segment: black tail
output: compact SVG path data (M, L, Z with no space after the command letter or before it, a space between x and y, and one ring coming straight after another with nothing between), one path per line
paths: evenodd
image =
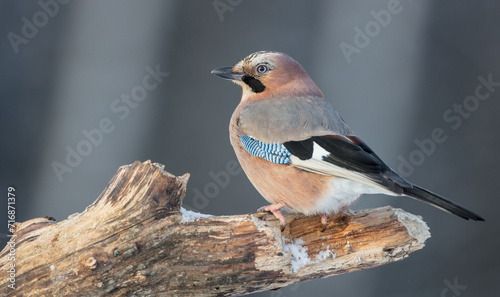
M403 194L416 199L423 201L432 205L448 212L456 215L467 220L471 219L478 221L485 221L482 217L467 209L441 196L431 192L427 190L416 185L413 185L413 188L403 188Z

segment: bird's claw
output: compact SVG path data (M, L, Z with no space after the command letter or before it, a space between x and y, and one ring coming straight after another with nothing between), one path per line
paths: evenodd
M285 229L286 225L286 220L281 211L281 208L284 207L280 204L273 204L265 206L259 208L257 211L259 212L268 211L272 213L278 219L280 223L281 231L282 233Z

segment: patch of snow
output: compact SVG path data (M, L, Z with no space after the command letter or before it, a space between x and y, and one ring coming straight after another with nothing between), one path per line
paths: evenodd
M283 251L291 253L291 263L292 273L296 272L302 267L306 265L313 264L324 261L330 258L335 260L336 255L333 251L329 249L329 245L326 250L319 252L316 256L314 261L312 261L307 253L308 248L306 246L302 246L305 242L300 238L293 240L291 244L285 243L285 237L281 237L283 238Z
M285 243L285 239L283 236L283 251L291 253L291 268L293 273L297 272L300 268L306 265L314 263L309 259L307 252L306 252L308 248L301 245L305 242L301 238L293 240L291 244Z
M214 217L211 215L207 214L203 214L185 209L182 206L180 210L181 216L181 223L189 222L193 222L201 218L205 218Z
M254 222L254 223L257 228L257 230L262 231L268 229L269 227L264 221L258 218L257 218L251 214L250 217Z
M316 256L315 259L316 259L315 263L318 262L324 261L329 258L335 259L336 258L336 254L331 250L328 247L328 249L324 251L320 251Z
M414 238L421 244L425 243L426 240L431 237L427 224L423 221L421 217L406 212L400 209L394 209L394 213L398 216L398 220L405 226L409 235Z

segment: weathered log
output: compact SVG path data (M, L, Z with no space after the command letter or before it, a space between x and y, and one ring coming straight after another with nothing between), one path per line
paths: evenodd
M329 218L328 228L323 233L319 216L286 215L288 224L284 232L280 232L278 221L272 215L262 213L228 216L203 216L181 208L189 174L178 177L164 171L162 165L148 161L143 163L137 162L120 168L97 200L82 213L71 215L68 219L58 222L50 218L39 218L16 224L12 242L5 247L0 255L0 274L6 276L11 265L15 264L15 290L8 286L12 280L4 277L0 278L0 295L5 296L198 296L229 296L280 288L290 284L374 267L402 259L424 246L425 240L431 236L426 225L418 216L388 207L345 213ZM8 259L14 245L15 260Z

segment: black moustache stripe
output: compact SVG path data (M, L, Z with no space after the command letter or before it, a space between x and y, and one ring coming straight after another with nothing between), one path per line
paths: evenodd
M251 88L253 92L258 93L262 92L265 90L265 86L263 85L261 81L251 76L246 75L242 77L242 81L246 84Z

